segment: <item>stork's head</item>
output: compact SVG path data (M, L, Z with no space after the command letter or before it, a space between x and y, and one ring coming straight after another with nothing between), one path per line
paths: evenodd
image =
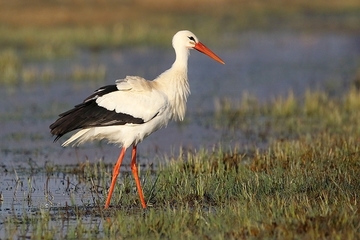
M174 36L172 40L172 44L175 50L179 48L183 48L184 47L188 49L194 49L206 55L219 62L220 63L225 64L223 60L219 58L219 57L203 44L199 41L197 37L191 32L187 30L183 30L178 32L174 35Z

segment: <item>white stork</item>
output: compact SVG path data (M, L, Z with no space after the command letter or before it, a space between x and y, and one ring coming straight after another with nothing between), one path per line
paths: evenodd
M74 130L81 129L62 144L62 146L73 145L77 145L86 141L106 139L111 143L119 144L122 149L116 164L113 170L112 180L105 205L108 209L115 184L126 149L132 145L131 169L135 179L142 207L146 209L146 204L140 183L136 161L137 145L140 142L147 136L159 129L166 126L171 119L176 120L183 120L185 114L187 97L190 93L187 74L187 68L189 52L190 49L195 49L207 55L220 63L224 64L225 62L199 41L197 37L190 31L184 30L176 33L171 41L176 54L176 59L171 68L164 72L153 81L149 81L137 76L128 76L124 79L116 80L115 84L102 87L97 90L81 103L77 105L72 109L59 115L59 117L54 123L50 125L51 133L56 136L55 141L67 133Z

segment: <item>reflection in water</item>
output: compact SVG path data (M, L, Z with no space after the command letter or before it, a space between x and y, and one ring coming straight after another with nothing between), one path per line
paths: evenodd
M24 209L28 209L30 214L33 208L46 210L46 209L80 205L95 205L95 201L100 198L100 186L96 185L92 182L81 178L81 176L77 175L61 173L54 174L36 173L37 174L11 172L13 173L0 174L0 187L3 199L1 208L2 216L6 216L8 211L12 213L19 214L20 217ZM21 174L20 178L17 174Z

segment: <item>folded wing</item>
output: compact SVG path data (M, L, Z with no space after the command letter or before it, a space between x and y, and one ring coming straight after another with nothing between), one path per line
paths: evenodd
M55 141L68 132L78 129L106 126L132 124L144 124L163 112L168 104L166 96L156 89L151 82L139 77L128 77L122 80L117 80L115 85L110 85L99 88L82 103L77 105L72 109L59 115L59 117L54 123L50 125L51 133L56 136Z

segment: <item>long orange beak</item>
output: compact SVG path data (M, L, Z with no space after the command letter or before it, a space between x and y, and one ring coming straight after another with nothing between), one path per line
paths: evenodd
M195 49L200 52L207 55L208 56L220 63L225 64L225 62L214 53L208 48L203 44L201 42L197 42L199 43L196 43L194 49Z

